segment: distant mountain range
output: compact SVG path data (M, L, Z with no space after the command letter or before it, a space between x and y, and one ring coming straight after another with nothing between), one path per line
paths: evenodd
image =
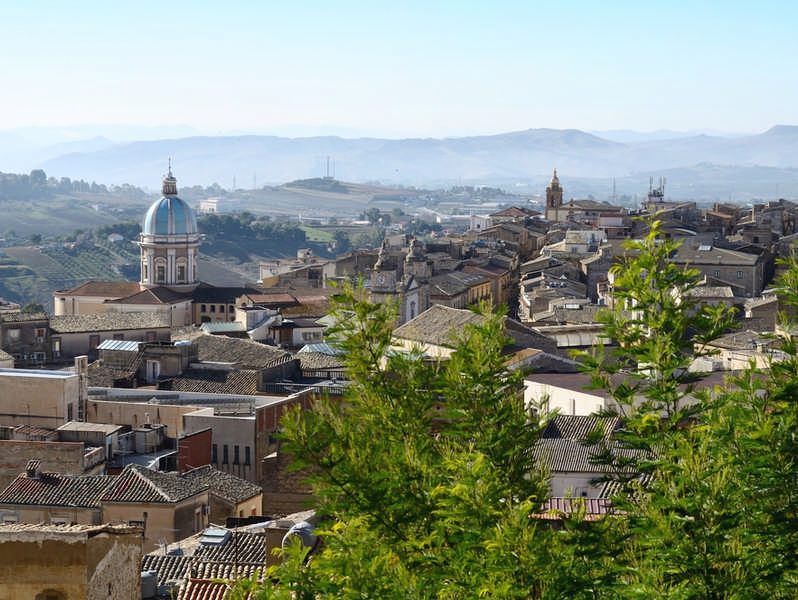
M495 135L448 138L378 139L329 136L294 138L256 135L175 137L145 141L115 142L101 136L42 146L14 132L0 132L0 171L15 171L5 166L28 160L31 168L43 168L49 176L64 176L109 184L129 183L156 190L170 156L180 185L208 185L215 182L226 188L247 188L330 174L341 180L434 187L460 184L501 186L511 191L541 194L553 168L557 168L568 197L592 194L604 198L610 193L615 178L617 195L645 195L650 176L668 176L666 195L676 198L739 200L798 196L798 127L779 125L757 135L682 135L662 131L646 134L628 131L607 132L603 135L576 130L533 129Z

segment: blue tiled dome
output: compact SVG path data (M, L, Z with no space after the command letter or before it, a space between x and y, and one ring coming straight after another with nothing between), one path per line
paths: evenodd
M151 205L144 218L142 229L143 234L150 235L197 234L196 220L193 211L187 203L178 197L164 197Z

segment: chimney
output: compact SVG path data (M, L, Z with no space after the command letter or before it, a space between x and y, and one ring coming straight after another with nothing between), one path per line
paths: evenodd
M74 369L79 378L78 407L77 421L85 421L87 417L88 385L88 357L84 355L74 357Z
M30 479L37 479L41 476L40 465L40 460L36 459L31 459L33 460L29 460L26 466L26 477Z

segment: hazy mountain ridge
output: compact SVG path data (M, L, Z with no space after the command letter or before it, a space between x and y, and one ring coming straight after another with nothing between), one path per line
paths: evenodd
M223 186L251 187L325 175L329 156L330 174L343 181L367 181L422 186L443 182L506 185L511 182L536 183L556 168L565 177L624 180L644 174L697 168L699 177L704 165L720 165L742 168L736 176L745 176L745 167L761 166L783 169L798 168L798 127L779 125L759 134L736 136L698 134L682 137L668 137L662 132L653 132L650 139L624 132L614 132L634 141L618 142L579 130L532 129L485 136L393 139L322 136L295 138L256 135L236 136L198 136L118 143L91 151L73 152L49 158L36 165L52 176L79 178L112 184L130 183L157 190L167 157L172 157L179 183L186 185L219 183ZM795 174L783 172L777 178L790 184ZM93 140L100 147L106 140Z

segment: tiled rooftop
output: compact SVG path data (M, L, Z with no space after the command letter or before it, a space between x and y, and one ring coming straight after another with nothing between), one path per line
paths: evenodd
M71 333L109 331L164 328L170 326L169 316L158 312L143 312L123 313L114 312L79 315L62 315L50 317L50 328L53 332L62 334Z
M137 282L119 281L90 281L67 290L62 290L55 292L55 296L64 295L112 297L117 298L130 295L140 291L142 286Z
M155 553L143 555L141 571L156 571L158 574L158 581L163 582L183 579L189 570L193 560L191 556L185 555L170 555Z
M78 537L84 537L104 532L119 533L132 533L141 531L139 528L122 524L105 524L97 525L75 524L50 524L0 523L0 539L5 538L10 538L15 541L19 541L25 534L36 533L40 532Z
M7 488L0 493L0 504L9 504L30 506L38 505L100 509L100 498L114 478L110 476L72 476L53 473L42 473L37 477L30 478L24 473L18 476Z
M42 321L48 319L46 313L40 312L35 313L13 312L11 313L0 313L0 323L7 322L5 323L19 322Z
M176 391L210 393L255 395L258 390L258 372L249 370L229 371L214 369L195 369L191 368L184 371L180 376L159 383L159 389Z
M273 537L260 533L254 533L235 530L224 545L199 545L195 552L194 557L202 561L209 562L236 563L240 564L265 565L270 554L273 543Z
M394 330L394 336L400 338L421 343L428 343L441 346L452 346L455 333L461 332L466 325L475 325L483 322L484 318L470 310L463 310L451 308L440 305L434 305L427 310Z
M196 468L181 475L181 478L191 485L210 489L217 495L233 503L239 503L261 494L260 486L240 478L216 469L209 465Z
M585 439L589 434L600 428L604 433L604 438L609 438L613 432L619 427L621 421L619 417L612 417L604 418L596 416L558 415L550 419L541 433L541 438L552 439L565 439L577 441Z
M552 497L543 504L542 511L543 516L558 516L562 514L568 515L584 507L586 515L602 515L606 514L610 511L611 507L610 501L606 498L582 498Z
M598 451L596 448L583 445L580 441L560 438L541 438L536 444L534 448L535 457L546 465L552 473L593 473L597 475L605 473L608 468L604 465L595 464L595 457ZM631 457L636 456L640 457L644 456L644 451L638 451L618 448L616 452L621 455Z
M127 296L120 297L116 299L106 301L110 304L156 305L169 305L184 302L191 299L191 294L176 292L165 287L154 287L145 289Z
M229 474L217 470L210 466L205 466L183 474L157 472L138 465L129 464L114 480L107 488L101 499L104 502L132 502L175 503L210 489L212 493L234 502L240 502L260 493L260 487Z
M159 472L137 465L128 464L125 468L106 489L101 498L102 502L122 502L133 503L138 502L161 503L174 503L179 502L203 491L202 487L195 481L186 481L178 475Z
M178 594L178 600L224 600L228 592L232 588L229 584L211 579L198 579L190 578L182 585Z
M199 361L232 363L239 369L258 370L264 368L276 359L288 355L286 351L279 348L247 340L241 339L192 333L189 338L197 343Z

